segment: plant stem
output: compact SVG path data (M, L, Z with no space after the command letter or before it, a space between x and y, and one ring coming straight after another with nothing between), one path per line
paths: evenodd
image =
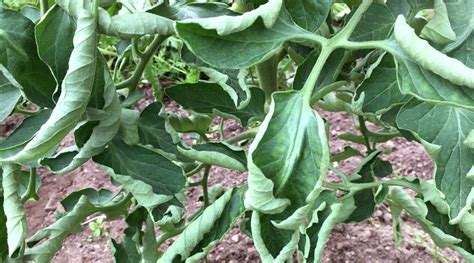
M205 207L209 206L210 202L209 201L208 184L208 179L211 167L210 165L209 165L205 167L205 171L201 182L202 184L203 191L204 207Z
M322 48L321 52L313 68L302 89L304 96L306 102L309 103L311 102L311 98L317 81L321 71L323 68L327 60L333 51L333 47L329 44L330 45L323 45Z
M360 130L364 138L365 145L367 149L367 152L370 153L373 151L370 144L370 140L368 134L368 130L366 126L364 117L362 116L358 116L359 126L360 126Z
M21 202L24 204L25 203L31 198L33 198L35 200L39 200L39 197L36 192L36 176L37 178L36 168L31 168L30 171L29 180L26 192L24 194L21 198Z
M226 140L227 143L232 144L242 141L254 138L256 135L258 131L258 128L253 128L246 131L236 135Z
M380 186L380 185L389 186L396 186L405 187L415 191L415 192L419 192L419 187L414 183L401 179L394 179L392 180L388 180L375 182L365 183L352 183L344 184L326 183L325 186L332 189L338 189L346 191L353 193L372 188L376 188Z
M338 81L328 85L317 91L315 93L311 98L311 105L315 104L316 103L320 100L326 95L334 91L347 84L347 81Z
M40 0L40 10L41 16L44 16L48 10L49 8L49 4L48 0Z
M373 2L375 0L363 0L363 1L357 9L356 11L347 24L334 38L337 39L345 40L349 39L349 38L359 22L362 18L364 14L368 9Z
M268 107L271 101L271 96L273 92L278 90L278 70L279 58L280 58L279 54L275 54L269 59L261 63L256 66L259 83L260 88L265 92L265 105Z
M202 164L199 164L196 168L185 174L186 177L190 177L199 172L204 168L205 168L205 165L201 163Z
M149 61L153 56L156 51L160 46L167 38L167 36L156 36L152 42L143 53L142 57L133 74L132 77L115 85L117 89L129 88L133 92L136 88L147 65Z

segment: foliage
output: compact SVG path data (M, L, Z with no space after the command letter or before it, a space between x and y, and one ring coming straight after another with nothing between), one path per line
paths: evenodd
M1 184L0 191L0 260L50 262L69 234L80 230L90 216L101 218L88 224L94 236L106 236L103 219L123 218L127 224L121 240L111 240L113 255L117 262L193 262L203 259L240 219L242 231L250 236L263 262L286 262L296 257L309 262L319 261L331 231L336 224L360 222L371 217L376 207L385 202L390 205L396 231L400 231L402 210L418 222L437 246L453 248L469 261L474 261L474 48L474 2L470 0L401 1L351 0L274 0L196 1L59 0L55 1L4 1L0 11L0 121L9 120L14 113L25 118L9 136L0 141ZM35 169L42 166L57 174L69 173L91 159L121 188L117 193L104 189L83 189L71 194L61 202L65 211L55 223L35 233L28 233L24 204L36 201L40 182ZM393 177L392 164L381 157L388 152L383 143L398 136L423 144L436 166L432 180ZM344 132L339 138L362 146L346 148L341 153L329 150L328 122L319 115L320 111L347 112L354 121L359 133ZM239 188L226 189L220 185L207 185L211 167L222 167L248 173L247 183ZM186 188L202 187L202 206L193 215L185 216ZM247 130L229 138L212 122L215 117L240 123ZM355 156L362 160L354 172L348 176L334 164ZM152 86L154 102L139 112L137 102L144 96L142 88ZM166 109L170 100L182 106L190 115L178 115ZM73 145L65 148L59 145L69 133L74 137ZM173 242L164 252L161 245L176 236ZM327 176L330 171L341 180L329 180Z

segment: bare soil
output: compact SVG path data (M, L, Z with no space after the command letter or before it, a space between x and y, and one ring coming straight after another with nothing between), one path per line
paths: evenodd
M370 220L357 224L340 225L335 228L326 247L323 262L432 262L436 259L443 262L461 262L459 256L453 251L446 249L438 249L416 223L408 219L404 225L404 240L400 246L396 247L392 237L391 216L387 206L380 206ZM63 210L59 202L70 193L85 188L104 188L116 190L112 185L108 176L91 161L66 176L57 176L45 170L40 170L42 185L39 192L41 199L36 202L31 202L26 205L29 229L31 234L55 221L55 210ZM52 262L112 262L111 252L108 244L110 238L120 239L121 232L126 227L122 219L105 223L110 233L109 237L90 239L91 233L86 223L81 232L69 236L61 249ZM387 158L394 166L394 173L404 176L416 176L430 179L433 169L433 165L429 157L419 144L401 139L395 139L379 146L391 148L392 152ZM209 262L260 262L252 241L238 230L237 225L228 234L212 251L208 256ZM354 131L352 121L347 114L320 112L331 124L330 130L331 138L330 144L332 152L339 152L347 145L354 145L337 139L337 135L348 130ZM220 183L228 187L240 186L245 183L247 174L220 168L211 169L210 184ZM198 187L186 191L190 201L185 205L191 211L197 209L201 204L198 198L202 192ZM0 137L12 130L21 119L13 117L0 125ZM229 137L242 130L238 123L231 121L225 121L225 136ZM338 167L348 172L356 168L358 163L358 158L351 159L338 163ZM138 108L142 109L151 101L147 90L147 99L140 102ZM176 112L182 112L175 104L168 104L167 108ZM68 138L63 145L69 145L72 138Z

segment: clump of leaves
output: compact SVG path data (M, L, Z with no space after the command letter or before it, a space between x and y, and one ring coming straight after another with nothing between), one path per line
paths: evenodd
M7 260L50 262L68 235L80 229L83 222L91 215L104 214L108 220L119 217L126 221L127 227L121 240L111 240L113 255L118 261L199 262L220 241L239 219L243 218L242 231L251 237L263 262L286 262L296 256L309 262L319 261L334 225L363 221L370 218L378 204L389 203L394 220L394 229L399 233L401 226L400 214L405 211L430 235L436 246L452 248L469 261L474 261L473 233L474 163L474 61L470 55L474 47L473 23L474 9L472 0L347 1L313 0L236 0L231 3L182 1L120 1L58 0L40 2L39 9L29 7L28 12L19 12L4 4L0 12L0 121L14 113L23 114L25 119L13 133L0 143L0 159L2 176L0 222L0 259ZM68 196L61 203L66 211L60 219L28 238L24 202L37 200L37 167L44 167L57 174L69 173L91 159L102 168L121 189L116 193L103 189L83 189ZM432 158L436 167L432 179L393 177L393 165L382 157L388 152L382 143L398 137L421 143ZM328 124L315 109L348 113L360 133L344 132L339 138L362 147L347 146L341 153L329 150ZM248 172L247 184L234 188L209 184L208 177L213 166ZM247 130L229 138L220 130L219 139L209 135L217 130L212 124L213 117L236 120ZM185 190L194 187L202 188L202 206L192 215L185 217ZM135 89L148 81L153 87L156 100L139 113L134 106L140 96ZM334 163L355 156L362 157L353 174L344 174ZM170 113L164 106L171 99L190 113L186 117ZM72 130L75 144L67 148L57 147ZM18 110L18 104L34 105L36 111ZM160 79L168 78L169 87L162 93ZM162 244L172 238L176 238L164 252L160 250ZM338 176L339 181L327 180L329 170ZM93 228L103 234L100 222ZM187 134L197 135L190 143Z

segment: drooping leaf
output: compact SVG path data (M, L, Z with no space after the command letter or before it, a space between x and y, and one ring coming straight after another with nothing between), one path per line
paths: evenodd
M120 114L120 103L114 85L107 67L104 61L100 58L101 62L98 63L98 67L105 72L102 74L96 74L96 76L104 76L104 81L103 94L96 94L99 96L103 97L104 104L102 109L88 109L87 115L90 122L97 123L87 134L87 139L78 145L78 149L70 162L65 162L66 166L62 165L60 166L51 164L47 158L40 163L47 166L54 172L60 174L68 173L74 170L94 156L103 151L108 142L112 140L117 133L120 126L121 115ZM71 158L71 152L68 150L65 154L67 155L67 159ZM53 159L61 159L62 152ZM76 132L76 143L78 135Z
M138 130L139 140L140 144L145 145L150 145L167 153L173 155L173 158L177 159L181 161L190 161L180 154L177 149L178 140L177 136L168 125L165 118L162 115L162 104L156 102L149 105L140 115L138 122Z
M273 27L267 28L261 20L257 20L253 25L240 32L221 35L213 29L206 29L191 20L185 22L178 22L176 26L178 35L182 38L194 54L213 67L235 69L248 67L266 60L280 50L286 41L299 38L310 37L311 33L301 28L294 23L286 10L282 9Z
M76 23L68 13L58 6L56 5L51 8L47 14L35 27L35 33L36 43L38 47L38 53L41 59L49 66L55 77L60 87L63 80L66 75L68 68L68 61L74 47L73 42L74 34L76 30Z
M181 168L168 159L157 153L151 150L138 145L130 146L117 139L110 143L105 151L93 158L93 160L116 181L120 183L123 187L134 196L138 203L148 209L151 213L155 207L172 199L174 195L180 192L184 187L186 181Z
M25 260L32 260L39 263L50 262L58 250L62 247L63 243L67 236L81 230L81 223L89 216L98 212L102 212L107 214L116 215L120 214L127 210L130 203L128 197L117 202L111 198L115 196L106 190L99 191L92 189L85 189L77 193L73 193L65 199L65 203L68 209L67 213L57 221L34 234L27 242L27 248L25 252Z
M2 168L3 172L2 177L3 201L3 210L6 216L6 221L8 252L9 257L14 258L18 256L19 251L24 245L25 239L28 233L25 211L20 197L19 186L17 179L21 170L19 165L3 163Z
M9 76L8 72L4 72L2 69L3 65L0 65L0 104L2 107L0 110L0 122L6 119L15 108L16 105L21 96L21 92L16 82Z
M284 2L287 9L296 24L305 29L311 32L316 32L319 28L325 21L329 13L332 2L328 0L315 0L317 1L309 0L285 0Z
M438 44L447 44L452 42L456 40L456 35L451 26L448 16L447 8L443 0L434 0L434 15L431 19L425 26L422 30L420 36L426 39L432 40L434 42Z
M395 18L386 5L381 3L373 3L364 14L361 20L356 27L351 36L349 40L356 41L361 41L382 40L387 38L392 29Z
M30 141L39 130L42 125L48 120L51 114L52 110L42 110L37 114L33 116L26 118L15 130L9 137L4 140L0 142L0 158L7 158L16 154L21 151L24 146Z
M474 182L466 177L472 166L472 160L474 160L474 152L468 148L463 144L469 133L474 127L474 112L450 106L432 104L412 100L402 107L397 118L397 123L400 128L411 131L423 141L426 148L436 164L436 168L434 176L436 183L436 187L446 196L446 200L450 208L449 215L453 223L457 222L471 207L474 197Z
M182 22L188 24L198 24L201 28L215 31L219 35L228 35L232 33L243 31L255 23L260 17L265 28L270 28L275 24L283 4L283 0L270 0L265 4L261 5L257 8L253 10L237 16L231 15L232 16L227 15L215 17L207 17L203 18L189 19Z
M362 95L364 100L363 99L362 111L370 113L379 114L386 112L397 105L401 105L409 100L409 96L402 94L398 86L396 67L392 57L390 54L386 54L379 59L370 72L370 76L364 80L364 81L357 89L355 100L358 100Z
M308 105L300 91L274 93L269 113L263 122L255 139L251 146L248 159L249 177L248 181L249 189L246 195L246 208L253 210L252 221L252 234L258 251L264 261L288 259L296 248L299 237L299 227L305 224L307 215L326 175L329 162L329 153L325 131L324 123L317 113Z
M165 252L158 262L172 262L178 260L188 262L195 262L205 257L209 252L225 235L232 227L245 210L243 203L244 188L235 188L229 190L225 193L211 205L204 210L202 215L189 224L183 232L178 238Z
M205 18L215 17L222 16L235 16L240 14L234 12L228 8L227 4L218 3L214 3L189 3L183 4L177 3L173 5L166 3L157 6L149 10L148 12L155 14L174 20L178 21L190 19Z
M77 29L74 38L74 49L71 55L68 71L62 85L62 90L56 106L47 122L42 126L40 130L30 142L17 154L3 161L18 162L24 162L34 160L42 156L58 144L79 121L86 109L92 90L94 82L94 74L96 67L96 20L89 11L82 10L77 21Z
M179 151L185 156L191 159L196 160L202 163L211 165L215 165L226 168L233 169L243 172L246 171L247 163L245 151L243 149L224 143L218 143L210 142L210 143L194 145L193 147L189 148L184 148L178 147Z
M453 225L449 223L449 218L443 208L448 204L439 196L433 201L431 194L423 193L425 199L413 198L406 192L399 188L394 188L388 197L413 217L432 238L436 245L443 247L449 247L459 252L465 259L470 260L474 259L474 247L472 241L474 237L471 229L474 222L474 217L469 214L465 215L459 224ZM422 189L427 186L422 185ZM436 192L431 189L431 193Z
M251 89L251 98L248 104L245 108L239 110L230 96L221 86L214 83L199 82L194 84L182 84L171 87L166 91L167 95L187 109L190 109L199 113L219 115L225 117L236 118L241 121L244 126L247 126L250 120L254 118L263 119L264 113L264 95L262 90L255 88Z
M38 105L44 107L54 108L53 95L56 85L56 83L46 64L43 63L38 56L34 36L34 23L30 20L19 13L9 10L0 7L0 64L4 66L14 78L21 86L22 90L28 99Z
M314 203L312 209L312 217L310 222L307 227L303 236L300 240L300 247L307 262L319 262L321 257L322 257L325 245L333 228L336 224L344 222L355 209L353 198L348 198L341 202L337 202L336 193L327 190L323 190Z

